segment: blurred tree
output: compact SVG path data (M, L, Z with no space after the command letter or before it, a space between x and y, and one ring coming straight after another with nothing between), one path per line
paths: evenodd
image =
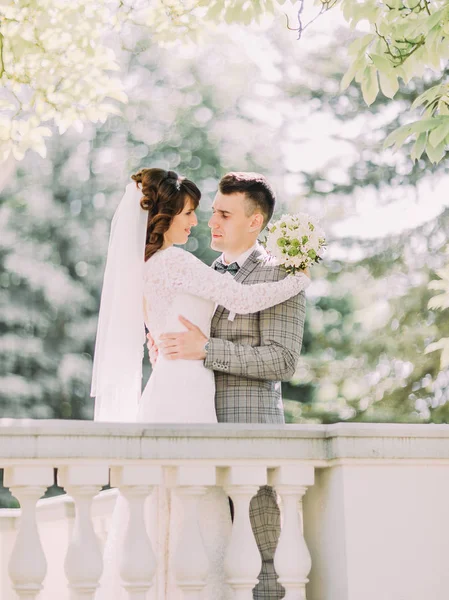
M33 165L24 163L18 170L15 190L9 190L0 199L1 228L0 275L2 295L0 356L1 360L0 380L1 384L0 399L3 416L57 417L82 418L86 384L90 369L90 360L78 343L79 333L85 326L85 316L95 310L95 304L84 283L89 261L86 246L94 215L92 203L82 211L83 200L89 192L88 169L82 169L76 186L64 179L68 162L77 162L83 151L83 145L76 147L72 153L61 145L52 154L52 162L34 161ZM84 148L90 144L86 140Z
M448 329L445 319L426 310L429 294L427 284L435 270L441 268L444 258L441 252L447 239L449 223L447 211L414 229L396 235L364 240L353 226L350 238L337 235L339 220L368 203L375 204L380 211L401 199L419 198L432 193L427 182L443 182L447 169L443 162L434 167L425 155L415 163L405 154L382 151L382 141L389 132L401 125L407 110L416 97L438 80L427 78L399 91L394 102L380 95L368 110L358 87L352 84L342 95L338 91L338 85L346 60L344 48L347 34L343 30L339 32L339 44L326 44L316 52L306 52L302 59L302 68L294 70L286 61L282 79L296 106L302 106L298 124L291 122L287 142L297 147L298 159L292 166L292 177L302 198L301 205L311 212L327 212L327 229L336 232L328 237L331 255L322 272L327 281L320 281L320 267L314 273L317 289L315 298L311 288L305 339L305 352L297 372L297 398L309 398L304 406L287 402L291 420L312 419L329 422L345 419L381 421L449 420L446 386L447 370L439 373L438 354L424 355L426 345ZM322 122L322 142L316 150L324 155L317 168L310 168L310 157L304 154L308 132L301 132L301 126ZM335 143L339 144L340 154L326 160L327 149ZM295 397L291 382L286 394Z
M436 280L432 280L429 284L429 289L443 292L434 296L429 300L428 307L432 309L446 310L449 309L449 265L447 264L435 273L440 277ZM426 353L437 351L441 350L441 355L440 364L442 370L449 368L449 337L443 337L438 340L428 345L426 349ZM449 248L446 248L446 254L449 254Z

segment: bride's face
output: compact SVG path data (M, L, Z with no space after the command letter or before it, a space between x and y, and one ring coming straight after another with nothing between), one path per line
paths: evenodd
M194 206L190 198L187 198L183 211L174 217L172 222L164 237L165 244L170 244L182 245L186 243L190 234L191 228L197 225L198 221L195 212Z

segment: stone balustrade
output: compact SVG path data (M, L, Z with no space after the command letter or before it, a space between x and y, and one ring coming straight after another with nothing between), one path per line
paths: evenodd
M20 503L21 509L0 509L0 599L93 600L103 569L102 549L117 491L98 492L108 483L119 489L129 513L120 571L125 597L131 600L159 600L165 596L158 587L157 564L152 524L148 522L145 506L155 489L169 478L178 495L184 516L174 560L180 599L201 600L210 564L197 518L201 499L211 486L222 486L234 503L234 518L225 560L225 577L235 600L250 600L262 564L249 521L249 503L261 485L274 486L281 500L282 528L275 559L275 568L288 600L393 600L443 600L449 592L449 572L446 567L449 550L449 427L444 425L386 425L356 424L279 426L222 424L218 425L154 426L66 421L4 420L0 420L0 467L4 468L4 483ZM53 482L55 467L59 484L68 494L45 500L38 500Z

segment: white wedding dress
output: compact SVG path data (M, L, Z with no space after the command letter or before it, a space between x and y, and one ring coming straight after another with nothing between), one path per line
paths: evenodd
M172 246L155 254L145 265L144 288L148 322L147 327L157 344L160 334L167 332L186 331L177 317L181 315L197 325L208 338L215 306L220 305L238 314L255 313L282 302L306 288L310 280L303 274L274 282L246 285L236 282L230 274L220 274L207 266L190 253ZM214 377L212 371L205 368L202 360L168 360L160 356L141 398L138 417L139 421L158 423L216 423L214 401Z
M246 285L236 282L231 275L216 272L191 254L179 248L171 247L159 251L146 262L144 273L144 286L147 326L156 344L163 332L186 331L178 317L182 315L196 325L209 337L211 321L216 305L221 305L238 314L254 313L284 301L305 289L311 281L303 274L276 282ZM215 390L213 371L205 368L202 360L167 360L160 354L141 398L136 421L148 423L217 423L214 398ZM151 538L158 561L156 582L148 596L152 600L181 600L181 593L176 584L170 561L176 547L176 537L180 527L179 499L163 486L155 491L150 501L147 515ZM210 571L207 585L203 595L204 600L229 600L232 596L224 581L223 561L231 527L229 504L226 494L219 488L211 488L202 501L200 526L210 563ZM95 596L96 600L124 600L128 596L119 590L117 551L127 517L124 502L119 496L105 551L105 566L100 588Z

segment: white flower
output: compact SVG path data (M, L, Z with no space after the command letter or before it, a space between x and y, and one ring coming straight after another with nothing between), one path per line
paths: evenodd
M286 214L282 215L280 219L274 223L270 224L266 245L268 251L278 259L279 264L284 266L290 272L312 265L321 257L325 238L324 232L315 219L309 215L304 213L290 215Z

